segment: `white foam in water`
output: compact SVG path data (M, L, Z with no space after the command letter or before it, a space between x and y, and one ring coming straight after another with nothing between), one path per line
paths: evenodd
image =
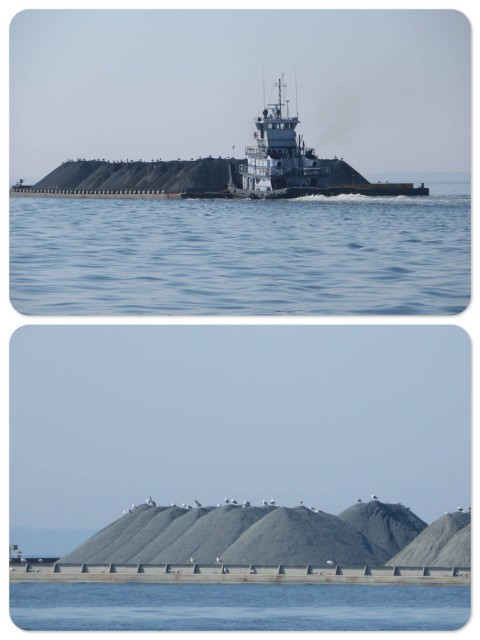
M386 197L376 196L368 196L361 194L340 194L335 196L317 195L312 195L302 196L294 199L295 201L320 202L328 202L332 203L345 202L382 202L380 203L411 200L415 200L418 198L411 198L402 195L398 196L390 196Z

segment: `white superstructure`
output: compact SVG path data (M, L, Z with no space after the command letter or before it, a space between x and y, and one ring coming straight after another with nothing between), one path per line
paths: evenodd
M259 192L265 194L270 191L292 187L321 187L326 185L331 167L321 166L313 148L306 148L301 136L297 136L295 129L299 123L298 116L290 117L288 101L284 99L286 85L281 77L275 85L278 90L278 102L266 105L261 115L254 120L256 130L253 134L257 145L246 147L245 152L249 164L240 166L243 189L254 193Z

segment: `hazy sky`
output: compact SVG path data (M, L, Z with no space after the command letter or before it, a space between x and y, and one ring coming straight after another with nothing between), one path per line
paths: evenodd
M296 506L300 500L331 513L337 513L375 492L384 502L403 502L428 522L461 505L470 505L470 342L465 332L452 326L72 326L32 326L19 329L11 339L11 524L58 527L102 527L120 516L125 507L143 502L151 495L160 505L194 501L215 505L226 497L260 503L263 498L276 499L281 505Z
M69 158L142 159L187 159L210 155L231 156L234 143L236 157L243 157L244 146L253 143L253 119L263 107L263 76L267 102L275 79L285 72L292 111L296 112L295 75L298 91L299 131L321 157L342 157L367 177L386 172L470 171L470 26L463 14L452 10L286 10L210 10L104 11L32 10L16 14L10 29L11 100L11 180L38 180Z

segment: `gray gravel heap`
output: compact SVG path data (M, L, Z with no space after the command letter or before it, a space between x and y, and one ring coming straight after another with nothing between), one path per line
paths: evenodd
M158 189L170 193L179 192L183 189L214 191L224 191L229 179L229 163L239 164L241 161L237 159L213 158L206 158L191 161L181 160L146 162L142 161L128 162L110 162L103 160L81 160L65 162L35 184L36 188L52 188L85 190Z
M408 544L427 527L427 524L407 508L400 504L387 504L375 499L366 503L360 502L340 513L339 518L348 523L363 534L367 539L382 549L383 553L379 559L381 564L386 562Z
M344 565L382 565L393 556L389 549L401 549L404 543L408 549L426 533L423 549L435 546L436 552L443 551L442 562L452 559L447 565L460 566L458 551L464 549L469 538L465 532L455 540L452 536L470 522L469 514L450 514L449 519L443 518L427 528L425 523L402 505L390 505L376 502L355 505L338 516L314 511L305 507L246 507L229 505L188 509L176 507L153 507L143 504L101 530L76 549L62 558L61 562L84 563L141 563L145 564L186 563L193 557L196 563L214 563L218 557L227 564L272 564L323 565L328 561ZM413 552L412 556L398 557L399 553L389 563L423 565L434 564L423 553L421 562ZM436 534L434 546L429 530Z
M179 563L188 562L192 556L196 562L211 563L215 562L217 557L223 558L225 549L235 542L238 538L256 522L266 516L273 508L265 507L253 507L245 508L238 506L227 505L213 510L208 517L200 519L172 544L154 556L153 562L159 563L175 562Z
M179 192L183 189L198 191L225 191L229 178L229 164L239 165L246 163L246 159L218 158L209 157L195 160L144 161L112 162L105 160L70 160L63 163L33 186L40 189L50 188L88 190L156 189L171 193ZM355 184L364 184L369 182L352 167L342 160L336 159L317 159L319 167L324 167L334 185L350 184L354 179Z
M455 566L460 567L471 567L471 524L469 523L451 537L436 557L434 566L451 567Z
M471 520L470 513L456 512L445 514L430 525L409 544L386 563L390 566L464 566L470 566L470 524Z
M337 564L378 564L376 550L361 533L335 516L320 512L316 513L304 507L286 508L280 507L273 510L270 514L253 525L239 537L237 541L224 551L223 558L226 562L233 564L323 564L332 561Z

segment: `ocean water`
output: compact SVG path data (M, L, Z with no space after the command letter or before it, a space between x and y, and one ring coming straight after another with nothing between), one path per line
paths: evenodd
M358 195L329 198L318 196L285 201L217 200L141 200L42 198L11 198L10 223L10 292L12 305L21 313L49 315L142 315L224 315L407 314L417 315L456 314L468 307L470 296L470 200L468 183L441 183L432 188L430 197L375 198Z
M26 630L312 630L452 630L461 628L468 620L470 613L470 588L456 587L341 585L270 585L240 584L224 585L176 584L172 585L146 584L23 584L10 585L10 615L15 625Z

